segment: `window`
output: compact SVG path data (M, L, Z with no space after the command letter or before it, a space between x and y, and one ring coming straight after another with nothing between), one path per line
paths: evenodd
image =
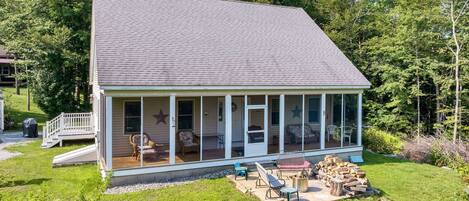
M2 75L10 75L10 66L6 65L4 66L2 66L2 72L1 70Z
M178 104L178 129L191 130L193 129L193 101L179 101Z
M271 124L274 125L279 125L279 99L272 99L272 103L271 118Z
M309 98L309 102L308 121L310 123L319 123L320 115L320 111L319 113L320 107L320 101L319 97L311 97L313 98Z
M124 133L126 134L135 133L139 133L140 131L141 121L140 123L141 117L141 108L140 101L131 101L127 102L124 102Z

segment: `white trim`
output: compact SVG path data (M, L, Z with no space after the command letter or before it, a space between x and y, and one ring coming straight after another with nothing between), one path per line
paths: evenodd
M268 147L269 135L268 137L269 127L269 109L268 105L269 105L268 95L265 95L265 101L264 118L264 142L265 152L267 155L268 151Z
M280 90L289 89L300 90L323 89L366 89L370 88L370 85L348 85L342 86L338 85L320 86L115 86L117 85L109 86L101 85L100 88L104 90Z
M360 146L362 145L362 93L359 93L358 96L358 115L357 132L357 145Z
M169 122L170 122L169 130L170 140L170 158L169 160L170 164L175 164L175 160L176 144L176 138L175 140L176 134L176 120L175 118L176 98L173 94L171 97L170 95L170 118Z
M248 97L246 94L244 97L244 120L243 118L244 124L244 130L243 134L244 144L244 156L246 155L248 144L248 136L247 138L248 126L249 113L248 106Z
M341 147L343 147L344 133L344 119L345 115L344 94L341 94Z
M284 137L285 129L284 131L285 121L285 96L286 95L282 94L279 99L279 151L282 155L284 152Z
M200 129L199 127L200 133L200 141L199 150L200 155L199 157L201 162L203 159L203 116L204 112L203 101L203 96L200 96Z
M225 98L225 142L225 159L231 159L232 136L232 99L231 95L226 95Z
M321 107L320 111L321 114L320 119L321 124L320 137L320 148L321 150L325 149L325 142L326 124L325 120L326 116L326 95L324 92L321 96Z
M186 170L212 167L232 165L235 162L246 163L250 163L260 161L265 161L274 160L278 159L278 154L274 154L272 155L262 156L232 159L200 162L190 163L186 163L174 165L170 165L157 167L149 167L139 168L120 170L113 170L113 177L147 174L165 172L171 171ZM304 156L307 157L319 156L323 155L345 153L352 152L363 151L363 147L355 146L357 147L349 147L345 148L333 149L317 150L308 152L304 152Z
M112 106L112 97L106 95L105 100L105 125L106 131L105 135L106 139L106 166L107 170L111 170L112 168L112 120L112 113L113 115Z
M330 94L357 94L363 92L363 89L321 89L299 90L252 90L246 89L244 90L172 90L161 91L153 90L122 90L118 91L110 90L103 91L105 95L117 97L138 97L142 96L147 97L167 97L173 95L180 97L196 97L202 94L205 96L225 96L227 93L233 96L256 95L278 95L282 94L287 95L295 95L302 94L319 95L323 93Z
M306 95L302 94L302 146L301 150L304 151L304 137L305 125L304 127L305 123L305 96Z
M144 106L143 97L140 97L140 107L141 111L140 126L140 159L140 164L143 168L143 159L144 161L143 149L144 141L143 136L144 118Z

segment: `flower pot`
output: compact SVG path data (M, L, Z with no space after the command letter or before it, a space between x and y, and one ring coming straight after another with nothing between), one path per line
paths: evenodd
M293 187L298 189L299 192L307 192L308 190L308 179L306 178L301 178L297 177L293 179Z

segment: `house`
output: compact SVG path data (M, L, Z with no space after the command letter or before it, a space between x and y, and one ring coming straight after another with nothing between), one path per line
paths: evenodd
M13 62L13 57L12 55L7 53L7 52L4 48L0 46L0 85L7 86L13 86L15 83L15 77L14 79L15 70L12 64Z
M104 171L111 172L114 183L135 182L154 179L159 175L171 175L175 172L189 172L230 165L236 162L248 162L274 160L282 153L301 152L308 157L315 157L327 154L362 154L362 94L371 84L315 23L303 9L299 8L220 0L170 0L148 1L102 0L93 2L90 78L93 90L93 129L97 133L98 161Z

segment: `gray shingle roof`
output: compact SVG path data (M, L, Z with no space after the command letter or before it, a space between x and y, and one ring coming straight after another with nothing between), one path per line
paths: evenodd
M217 0L159 0L155 1L145 0L100 0L94 2L95 28L95 46L98 69L98 83L103 86L236 86L368 86L369 82L343 54L302 9L296 8Z

